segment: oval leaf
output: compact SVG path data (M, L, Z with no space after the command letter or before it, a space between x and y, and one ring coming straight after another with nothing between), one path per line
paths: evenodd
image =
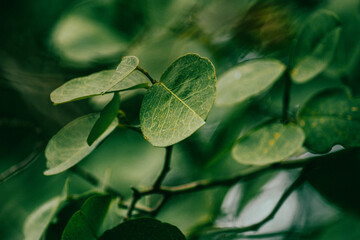
M143 100L140 111L140 122L142 131L146 139L154 146L168 146L176 143L188 137L204 124L207 116L215 100L216 86L216 79L214 67L210 61L195 54L187 54L174 62L164 73L161 78L161 81L151 86Z
M120 97L118 93L114 93L114 95L112 99L104 108L101 112L99 118L96 122L91 131L87 139L87 142L90 147L108 128L112 123L117 116L119 110L120 104Z
M112 239L123 240L128 240L132 239L141 240L185 240L185 237L178 228L174 226L167 223L163 223L155 219L147 218L142 218L138 219L132 220L127 221L112 229L104 233L100 240L108 240Z
M300 149L304 140L305 136L301 128L293 124L284 125L279 123L276 123L264 126L240 138L235 144L232 150L232 156L240 163L252 165L265 165L281 161L287 158L293 154L299 149Z
M85 201L80 210L74 213L74 214L70 219L65 228L62 235L62 239L67 240L72 240L70 239L78 240L82 240L98 239L98 237L103 221L108 211L111 201L111 197L107 195L104 196L98 195L91 197Z
M307 23L304 26L297 41L291 61L293 66L290 75L294 82L301 83L307 82L323 71L331 61L336 48L340 34L340 23L337 17L331 12L322 10L316 13L308 19Z
M281 76L285 69L285 66L280 61L272 59L263 59L259 60L255 60L246 62L238 66L232 68L226 72L219 78L218 89L216 100L216 105L230 105L239 103L259 94L271 87L274 82Z
M118 123L117 119L115 119L104 133L90 146L87 143L87 138L92 128L99 117L99 114L90 114L74 120L61 129L49 142L45 150L45 156L47 159L47 167L50 168L43 173L46 175L53 175L64 171L75 165L93 151L97 145L115 129Z
M52 102L58 104L83 99L89 97L111 92L127 90L147 86L149 82L148 78L144 74L137 70L135 70L139 62L138 58L134 56L129 56L123 58L116 70L106 70L92 74L88 76L72 79L53 91L50 96Z
M330 151L334 145L339 144L345 147L356 147L360 146L360 99L352 99L350 94L345 88L336 88L334 89L328 89L315 95L307 101L298 113L298 120L306 135L305 145L311 150L318 153L324 153Z

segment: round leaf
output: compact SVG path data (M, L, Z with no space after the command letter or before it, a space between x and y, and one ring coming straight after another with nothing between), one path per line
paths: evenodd
M187 54L174 62L164 73L161 78L161 81L151 86L144 98L140 111L140 120L142 132L147 140L154 146L168 146L176 143L188 137L199 128L205 124L205 120L215 100L216 84L215 69L211 62L207 59L195 54Z
M217 98L216 99L216 105L230 105L242 102L253 96L255 96L270 88L275 81L281 76L285 69L285 66L280 61L272 59L261 59L246 62L238 66L232 68L226 72L219 78Z
M138 58L134 56L129 56L122 59L116 70L106 70L95 73L88 76L72 79L53 91L50 96L52 102L58 104L78 100L89 97L111 92L127 90L139 87L143 87L149 83L149 81L145 75L139 71L135 70L139 62Z
M61 129L49 142L45 150L45 155L47 159L47 167L50 168L43 173L46 175L53 175L64 171L75 165L93 151L97 145L115 129L118 123L116 117L114 120L105 132L90 146L87 143L88 136L95 123L99 119L99 114L90 114L74 120Z
M232 150L232 156L240 163L252 165L264 165L278 162L287 158L296 152L301 147L305 137L301 128L293 124L284 125L279 123L276 123L264 126L240 138L235 144Z
M169 240L185 240L184 236L178 228L172 225L165 223L163 223L157 220L149 218L142 218L138 219L132 220L127 221L112 229L104 233L100 240L108 240L112 239L123 240Z
M352 99L350 94L345 88L336 88L334 89L328 89L315 95L307 101L299 111L298 116L298 120L306 135L305 145L314 152L323 153L330 151L335 144L340 144L345 147L356 147L360 146L360 99Z
M294 82L301 83L307 82L323 71L331 61L337 45L340 33L340 24L338 18L331 12L322 10L311 16L303 28L297 41L293 55L291 59L292 63L291 77Z

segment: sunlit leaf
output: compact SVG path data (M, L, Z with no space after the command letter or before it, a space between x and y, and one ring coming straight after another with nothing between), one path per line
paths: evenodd
M142 132L147 140L154 146L168 146L176 143L188 137L200 127L205 124L205 120L215 100L216 84L215 68L210 61L195 54L188 54L176 60L172 65L171 64L161 77L161 81L153 85L148 91L144 98L140 111L140 119Z
M219 77L218 90L216 101L216 105L230 105L240 103L251 97L259 94L271 87L276 80L281 76L285 69L285 66L280 61L272 59L262 59L258 60L249 61L232 68Z
M345 147L355 147L360 146L360 99L352 99L350 94L345 88L336 88L334 89L328 89L317 94L307 101L298 112L298 118L300 126L303 128L306 135L305 145L314 152L323 153L328 152L335 144L339 144Z
M74 120L61 129L49 142L45 150L45 155L47 159L47 165L48 169L43 173L46 175L53 175L64 171L75 165L93 151L97 145L115 129L118 123L116 117L105 132L90 146L87 143L87 139L95 123L99 118L99 114L90 114Z
M98 239L99 232L101 228L102 223L106 215L110 205L112 197L108 195L103 196L99 195L91 197L85 201L80 210L74 213L74 214L70 219L63 232L62 237L63 240L72 240L70 239L79 240L83 240Z
M310 17L305 25L304 25L296 44L294 48L294 53L291 59L292 63L291 77L294 82L301 83L307 82L323 71L331 61L337 45L340 34L340 23L337 17L332 12L321 10Z
M232 150L232 155L234 159L243 164L258 165L264 165L269 164L283 160L295 153L301 147L305 137L301 128L293 124L284 125L279 123L275 123L266 125L254 131L249 133L237 140Z
M90 147L108 128L112 123L117 116L119 110L120 102L120 98L118 93L114 93L114 95L112 99L104 108L101 112L99 118L96 122L91 131L87 139L87 142Z
M141 240L185 240L184 236L178 228L174 226L167 223L163 223L155 219L147 218L141 218L139 219L131 220L127 221L112 229L108 231L103 234L100 239L103 240L117 239L118 240L128 240L132 239Z
M122 59L116 70L106 70L92 74L88 76L72 79L53 91L50 96L52 102L58 104L82 99L106 93L110 93L116 91L122 91L147 86L149 82L148 78L144 74L137 70L135 70L139 62L138 58L133 56L129 56Z

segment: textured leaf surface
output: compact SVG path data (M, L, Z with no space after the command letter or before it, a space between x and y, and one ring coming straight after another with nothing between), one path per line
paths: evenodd
M311 16L303 28L297 41L293 57L291 60L293 66L291 72L291 77L294 82L301 83L307 82L323 71L328 65L332 59L334 53L338 42L341 27L338 18L331 12L322 10Z
M172 225L165 223L163 223L157 220L149 218L141 218L139 219L131 220L127 221L112 229L104 233L104 235L99 239L104 240L116 239L119 240L180 240L185 240L184 236L178 228Z
M346 89L340 88L336 88L334 89L328 89L317 94L308 100L300 110L298 114L298 118L300 125L304 130L306 137L305 145L314 152L323 153L328 152L335 144L339 144L345 147L355 147L360 146L360 99L352 99L350 94Z
M87 143L88 136L95 123L99 119L99 114L90 114L76 119L69 123L56 134L52 138L49 142L45 150L45 155L47 159L47 165L48 169L43 173L46 175L53 175L62 172L75 165L93 151L97 145L115 129L118 123L117 119L115 119L104 133L90 146Z
M145 75L139 71L135 69L139 62L138 58L133 56L123 57L123 59L116 70L106 70L92 74L88 76L72 79L53 91L50 96L52 102L56 104L68 102L85 98L102 94L109 92L127 90L139 87L143 87L149 83L149 81Z
M258 165L264 165L269 164L283 160L295 153L301 147L305 137L301 128L293 124L284 125L279 123L274 123L262 127L240 138L235 144L232 150L232 155L234 159L243 164Z
M153 85L148 91L143 100L140 112L141 129L146 139L154 146L168 146L176 143L188 137L200 127L205 124L205 120L215 100L216 86L215 68L210 61L195 54L187 54L174 62L164 73L161 78L161 81Z
M79 211L75 212L73 216L70 219L63 232L62 237L63 240L83 240L98 239L98 235L103 221L106 215L110 205L111 201L111 196L101 196L97 195L89 198L84 203Z
M270 88L275 81L281 76L285 69L285 66L280 61L272 59L262 59L260 60L255 60L246 62L227 71L219 78L218 89L216 100L216 105L230 105L242 102L253 96L257 95Z
M87 142L90 147L106 130L107 130L117 116L118 111L120 106L120 97L118 93L114 93L114 95L112 99L104 108L101 112L99 118L96 122L91 131L87 139Z

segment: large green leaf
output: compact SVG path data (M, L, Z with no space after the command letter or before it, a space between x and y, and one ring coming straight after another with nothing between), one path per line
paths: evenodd
M118 93L114 93L114 95L112 99L104 108L101 112L99 118L96 122L91 131L87 139L87 142L90 147L108 128L112 123L117 116L119 110L120 104L120 97Z
M88 136L95 123L99 119L99 114L89 114L74 120L68 124L55 135L52 138L49 142L45 150L45 155L47 159L47 165L48 169L43 173L46 175L53 175L64 171L75 165L93 151L97 145L115 129L119 121L115 118L111 124L105 132L90 146L87 143Z
M291 59L292 70L291 71L291 77L295 83L303 83L309 81L323 71L328 65L332 59L337 45L340 34L340 23L337 17L332 12L321 10L310 17L303 27L294 49L294 53Z
M345 147L355 147L360 146L360 99L352 99L349 91L343 88L335 88L323 91L310 98L298 112L298 118L300 126L303 128L306 135L305 145L314 152L323 153L327 152L336 144L340 144Z
M218 89L216 100L216 105L230 105L239 103L244 101L251 97L259 94L271 87L274 82L281 76L285 69L285 66L280 61L272 59L261 59L257 60L249 61L232 68L226 72L219 78Z
M75 214L71 217L64 230L61 239L66 240L72 240L70 239L78 240L82 240L98 239L98 235L100 235L101 226L106 215L108 211L111 201L112 197L108 195L100 196L102 195L97 195L91 197L85 201L80 210L74 213Z
M256 130L245 135L238 140L236 142L232 150L232 156L240 163L252 165L264 165L278 162L285 159L293 154L300 149L304 140L305 136L301 128L293 124L284 125L279 123L274 123L272 124L266 125Z
M168 68L161 77L161 81L151 86L144 98L140 111L140 120L142 132L147 140L154 146L168 146L176 143L188 137L199 128L205 124L205 120L215 100L216 86L216 79L214 67L210 61L195 54L188 54L179 58L171 65Z
M72 79L53 91L50 96L52 102L58 104L77 100L89 97L117 91L129 90L130 89L147 86L149 82L148 78L144 74L137 70L135 70L139 62L138 58L134 56L129 56L122 59L116 70L106 70L92 74L88 76Z
M167 223L163 223L155 219L147 218L141 218L139 219L131 220L127 221L112 229L108 231L103 234L100 239L103 240L117 239L118 240L180 240L185 240L185 237L178 228L174 226Z

